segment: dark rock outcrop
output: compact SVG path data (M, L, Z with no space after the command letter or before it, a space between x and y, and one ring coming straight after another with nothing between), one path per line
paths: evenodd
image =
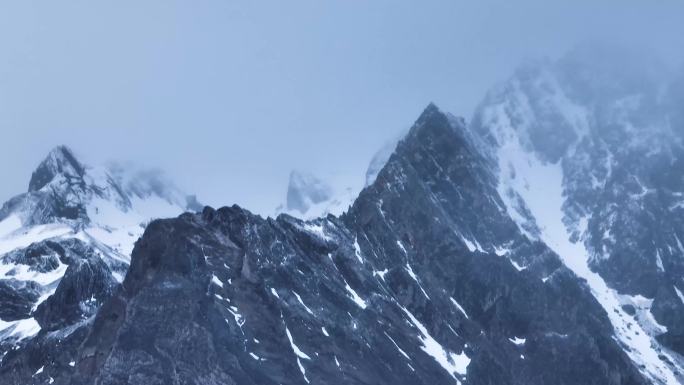
M21 281L14 279L2 279L0 282L0 319L7 321L13 321L28 318L32 310L33 304L39 299L41 292L41 286L31 281Z

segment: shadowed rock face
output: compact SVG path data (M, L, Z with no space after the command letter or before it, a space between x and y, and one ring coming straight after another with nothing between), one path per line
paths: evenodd
M31 281L21 281L14 279L0 280L0 318L7 321L13 321L21 319L28 318L31 312L33 305L38 299L41 293L39 285Z
M117 283L107 265L96 255L91 252L83 258L71 263L59 283L54 294L48 298L38 306L33 315L43 330L51 331L61 329L94 315L102 302L110 297Z
M49 360L28 359L37 342L19 350L0 374L1 380L29 383L52 379L58 384L448 384L647 384L613 338L610 322L585 285L560 263L559 258L545 244L525 238L501 206L489 159L481 154L478 139L470 136L461 122L429 106L380 172L375 182L363 191L347 215L304 222L286 215L264 219L236 206L151 222L134 249L130 269L122 285L105 301L92 322L82 323L60 341L60 349L48 348L46 338L40 348L49 351ZM41 364L45 369L32 377Z

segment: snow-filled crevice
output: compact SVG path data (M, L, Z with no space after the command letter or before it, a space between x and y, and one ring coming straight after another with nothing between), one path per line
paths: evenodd
M518 223L521 229L526 228L525 218L520 215L516 206L517 202L511 201L510 196L518 196L529 211L539 231L538 237L558 254L566 266L579 277L585 279L595 297L605 310L614 328L615 334L622 344L628 347L625 351L641 370L645 376L656 383L662 381L669 385L679 384L672 369L658 357L664 353L655 340L653 334L648 332L622 309L620 295L608 286L602 277L589 269L589 254L581 239L572 243L570 232L563 221L564 213L562 208L565 200L563 189L563 172L560 162L554 164L542 162L534 153L526 151L510 130L505 141L500 142L498 153L500 176L499 192L513 218L518 218ZM579 229L581 233L587 229Z

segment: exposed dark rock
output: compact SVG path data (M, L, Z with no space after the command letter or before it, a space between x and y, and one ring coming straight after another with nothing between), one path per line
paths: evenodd
M13 279L2 279L0 282L0 320L7 321L13 321L28 318L31 312L33 305L38 299L41 293L41 286L31 281L21 281Z
M58 330L82 320L93 316L102 302L110 297L117 283L107 265L96 255L92 251L81 258L71 263L59 283L54 294L38 306L33 315L43 330Z
M626 305L622 305L622 309L628 314L633 316L636 314L636 310L634 306L630 304L624 304Z
M68 179L72 179L77 180L82 178L85 172L84 166L77 160L70 149L65 146L58 146L50 152L48 156L38 167L33 173L29 185L29 191L38 191L53 180L56 176L60 175Z

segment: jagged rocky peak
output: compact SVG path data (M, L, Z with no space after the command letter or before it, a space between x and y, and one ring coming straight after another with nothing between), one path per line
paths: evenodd
M56 384L130 383L137 384L180 382L186 384L395 384L574 384L581 383L646 384L613 339L607 318L580 281L560 265L549 273L528 262L543 254L554 256L545 245L528 241L500 208L491 172L486 172L487 163L469 139L465 125L430 106L379 173L376 181L362 191L353 208L340 218L331 215L306 222L286 215L264 219L235 206L151 222L134 251L130 269L121 289L101 307L88 332L67 336L63 342L66 348L49 356L31 356L29 348L10 352L3 364L9 379L26 379L44 365L36 379L54 378ZM509 258L513 254L528 255L525 266L516 267ZM19 364L24 357L33 357L27 369ZM169 361L182 370L168 371Z
M196 211L201 210L201 205L195 196L186 195L168 178L159 170L142 168L132 164L123 165L114 163L106 166L90 166L80 162L66 146L58 146L41 162L31 178L29 191L12 198L0 208L0 221L12 215L19 217L24 225L48 224L57 221L71 221L75 224L86 224L94 220L110 220L101 218L119 212L127 213L138 212L141 218L162 217L177 213L179 209Z
M381 221L378 225L386 226L383 216L379 218L374 216L378 209L383 212L392 211L401 219L402 226L419 228L423 231L439 233L446 231L450 236L442 236L440 242L454 241L458 247L471 251L489 252L504 255L523 242L514 223L500 208L503 204L498 196L496 178L486 153L481 152L484 146L470 131L464 120L442 111L432 102L425 109L379 173L375 182L362 192L351 210L352 214L363 221ZM516 253L509 253L512 260L523 265L532 263L533 258ZM438 224L449 226L449 230L437 230ZM487 217L486 225L477 218ZM479 212L475 212L471 207L478 207ZM414 235L407 234L409 240Z
M0 209L0 309L0 361L11 349L17 349L29 340L46 338L46 334L62 336L84 329L99 307L113 292L126 273L134 244L142 234L148 222L156 218L175 216L189 209L200 210L196 197L184 195L170 180L157 171L146 171L135 166L125 169L87 166L76 158L73 152L64 145L52 150L33 173L29 191L18 195L5 202ZM46 353L34 345L40 355Z
M71 150L67 146L61 145L51 150L45 159L39 165L32 175L29 184L29 191L38 191L59 175L63 175L66 179L79 179L83 177L85 173L85 167L79 161Z

